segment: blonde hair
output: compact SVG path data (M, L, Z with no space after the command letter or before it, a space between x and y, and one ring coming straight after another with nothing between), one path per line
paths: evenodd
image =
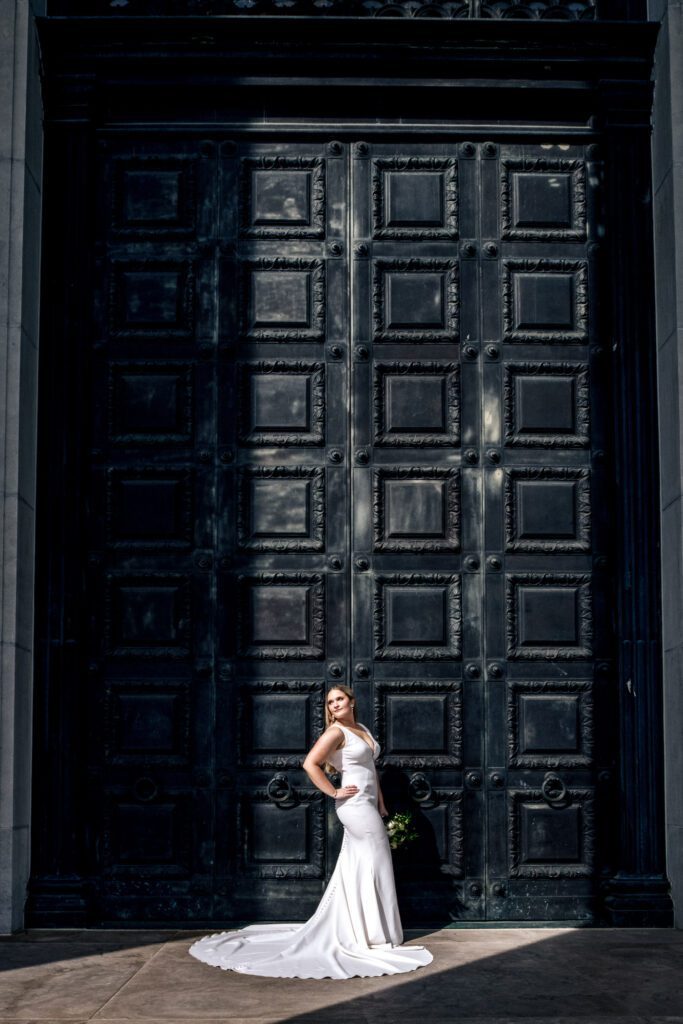
M354 724L357 724L357 720L355 703L355 695L351 687L344 684L333 685L326 693L324 707L325 725L328 727L335 723L335 719L328 705L328 698L331 692L337 690L343 693L354 701L352 711ZM323 766L324 770L327 774L332 774L339 770L329 762L325 762Z

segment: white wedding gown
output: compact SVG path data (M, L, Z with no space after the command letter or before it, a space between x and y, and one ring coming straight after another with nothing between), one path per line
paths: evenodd
M422 946L402 946L403 936L397 903L390 847L385 827L378 811L377 777L374 762L379 753L379 746L364 725L360 726L373 741L374 747L348 728L338 725L344 734L344 746L330 755L330 761L342 774L342 786L355 784L359 791L355 796L337 800L337 814L344 827L343 842L334 872L313 916L304 924L252 925L237 931L225 932L205 937L194 943L188 952L207 964L252 975L283 978L323 978L344 979L356 976L368 977L412 971L431 962L433 956Z

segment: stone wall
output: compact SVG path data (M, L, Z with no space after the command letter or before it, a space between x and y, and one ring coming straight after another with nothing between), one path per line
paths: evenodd
M42 157L42 138L38 59L34 15L41 13L39 0L0 0L0 934L21 928L30 863L30 811L33 650L33 594L39 285Z
M668 872L672 887L677 927L683 927L683 718L683 4L681 0L650 0L649 17L662 23L656 56L653 156L656 298L659 398L661 506L662 510L662 596L664 671L665 786Z

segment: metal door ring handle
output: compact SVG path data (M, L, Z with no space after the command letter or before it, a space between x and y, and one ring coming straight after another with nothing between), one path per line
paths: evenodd
M541 791L544 798L551 806L563 803L567 796L567 788L564 782L558 775L552 774L547 774L541 786Z
M266 794L268 799L276 805L281 806L291 800L293 796L293 791L290 782L286 775L279 773L272 778L268 783L266 787Z

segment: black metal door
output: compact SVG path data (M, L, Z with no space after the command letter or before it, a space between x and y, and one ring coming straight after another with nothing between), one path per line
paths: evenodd
M600 402L591 407L588 366L591 331L585 156L581 147L410 143L121 141L103 140L96 359L91 426L93 444L91 566L93 701L89 779L95 826L91 868L101 892L102 918L299 918L314 907L334 860L335 815L299 768L305 751L323 726L323 691L337 679L353 682L363 720L380 736L387 793L415 810L421 839L397 870L408 914L432 919L569 918L588 914L595 871L592 696L593 658L609 654L600 594L591 588L592 555L605 541L591 512L597 485L589 469L590 444L601 448Z

